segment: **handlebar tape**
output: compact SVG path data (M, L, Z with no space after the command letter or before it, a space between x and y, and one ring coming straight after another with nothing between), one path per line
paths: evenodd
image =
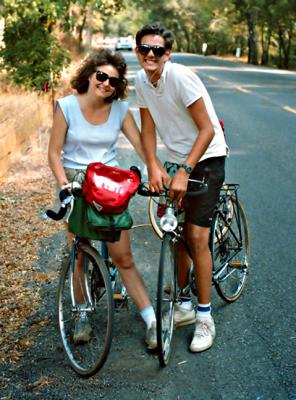
M140 185L137 192L140 195L146 197L159 197L160 195L159 193L155 192L151 192L144 184L140 184Z
M62 203L66 198L70 196L70 194L68 190L69 189L64 189L62 190L61 190L59 194L59 198L61 202Z
M58 212L57 213L52 210L47 210L46 213L47 217L56 221L61 220L65 215L67 210L67 206L63 205L62 206Z
M136 166L131 166L130 169L131 171L135 172L138 176L141 182L141 173L140 169Z

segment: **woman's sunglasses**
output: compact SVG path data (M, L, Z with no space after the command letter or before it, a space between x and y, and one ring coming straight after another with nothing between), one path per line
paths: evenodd
M165 47L156 45L152 46L146 44L142 44L138 46L137 45L137 50L138 50L140 54L145 56L152 50L153 53L155 57L161 57L165 54L166 50L166 48Z
M97 71L96 72L96 80L100 82L104 82L107 80L109 80L109 84L114 88L116 88L118 87L120 83L120 79L116 77L111 77L106 73L99 70Z

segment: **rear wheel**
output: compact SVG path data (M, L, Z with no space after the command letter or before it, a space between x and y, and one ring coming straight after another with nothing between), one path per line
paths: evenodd
M104 364L106 360L111 346L113 325L113 301L111 288L109 274L104 262L101 258L97 251L87 244L81 244L78 251L83 254L84 276L81 283L84 300L84 304L76 304L74 299L73 288L73 275L72 271L71 258L66 262L61 272L60 280L58 288L58 297L57 302L59 325L63 346L72 367L78 374L87 377L96 373ZM91 331L89 340L82 343L74 343L74 333L75 325L81 317L90 325Z
M227 302L233 302L240 297L245 287L250 267L250 257L249 234L247 219L245 212L239 201L237 203L235 198L227 197L227 201L231 203L227 206L231 211L231 218L226 218L226 214L218 210L214 219L213 225L210 238L210 245L213 262L213 281L219 295Z
M173 336L174 318L174 306L176 295L176 268L175 247L172 241L172 236L169 234L165 234L162 242L158 277L157 300L157 332L158 352L160 365L164 367L168 364L171 351L171 341Z

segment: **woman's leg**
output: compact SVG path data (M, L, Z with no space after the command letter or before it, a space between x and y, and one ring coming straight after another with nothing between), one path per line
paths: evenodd
M129 295L138 308L143 319L146 324L146 332L145 341L148 349L152 350L157 347L156 329L156 320L155 313L143 281L135 265L132 253L128 231L122 231L120 241L113 243L107 243L108 249L112 258L113 262L119 270L120 275Z
M84 282L83 265L82 254L78 254L76 260L75 259L74 276L74 294L77 304L85 304L87 300L86 301L86 297L84 287ZM67 237L68 245L70 252L72 251L72 243L74 236L74 234L68 231L67 233Z
M129 295L138 308L141 310L152 305L143 281L135 265L131 249L129 235L128 231L122 231L120 241L113 243L107 243L108 249L112 258L113 262L119 270L120 275Z
M84 279L83 262L83 257L81 253L78 253L76 260L75 258L74 275L73 283L74 289L74 294L75 300L77 305L82 305L87 303L87 299ZM91 337L92 328L87 317L87 314L81 310L75 322L75 326L73 336L74 343L79 343L88 342ZM67 232L67 237L69 249L71 252L73 244L73 239L74 235L70 232Z

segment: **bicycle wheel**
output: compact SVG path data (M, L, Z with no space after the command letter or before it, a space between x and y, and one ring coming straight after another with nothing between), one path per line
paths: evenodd
M174 318L174 306L176 295L176 282L177 278L176 273L176 262L174 246L172 239L172 235L166 233L163 239L161 248L159 268L158 278L157 299L157 308L156 312L157 322L157 331L158 353L160 365L164 368L168 363L171 350L171 342L173 334Z
M232 197L228 197L228 201L232 202L231 207L233 212L231 220L225 218L225 214L218 210L215 216L210 237L210 245L213 263L213 281L218 294L227 302L233 302L240 297L245 287L250 267L250 255L249 232L247 218L241 203Z
M160 214L162 214L160 209L162 206L159 202L159 198L151 197L149 198L148 207L148 211L149 219L153 229L158 237L161 239L163 238L163 234L161 229L160 228L160 224L159 222L162 215Z
M96 373L104 364L107 358L111 345L113 326L113 321L114 309L109 274L104 262L96 250L87 244L81 244L78 251L83 253L84 276L84 280L81 284L83 287L84 304L75 304L73 289L73 276L71 262L71 256L67 261L62 269L58 289L57 305L58 311L59 328L64 349L70 362L71 367L81 376L88 377ZM75 343L73 336L75 324L82 315L86 316L91 328L90 340L83 343Z

